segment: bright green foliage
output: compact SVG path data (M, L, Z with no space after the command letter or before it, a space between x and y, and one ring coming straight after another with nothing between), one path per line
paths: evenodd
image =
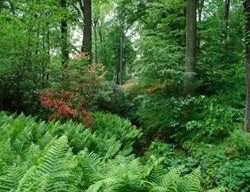
M134 140L135 138L139 138L141 135L140 131L133 126L132 126L130 121L128 120L123 120L121 121L119 117L111 114L95 113L94 117L96 118L95 123L92 129L95 130L104 130L102 131L106 133L111 135L109 136L113 136L123 144L124 144L124 147L129 147L131 140Z
M224 15L224 1L214 1L205 2L203 9L203 19L198 23L200 43L200 46L198 58L197 74L199 81L200 90L205 94L224 94L226 93L231 96L238 93L244 94L244 61L243 53L244 51L244 41L242 41L244 34L244 16L241 1L231 1L230 16L229 21L228 38L225 38L225 33L223 25L224 23L223 19Z
M139 64L137 68L139 71L139 76L143 83L147 85L154 84L159 84L167 86L173 86L177 87L181 82L184 76L183 72L184 54L182 46L183 45L184 29L185 22L184 17L184 5L182 0L168 1L170 0L161 0L156 2L154 1L149 1L144 3L145 8L144 13L142 17L138 19L141 26L143 26L139 30L140 37L138 44L138 50L141 56L140 60L137 60Z
M50 77L57 78L57 80L60 73L60 66L57 65L57 69L50 73L52 67L50 64L52 60L57 60L58 56L52 54L52 50L59 49L60 47L60 27L60 21L63 16L70 18L71 13L61 9L57 0L47 0L43 1L4 1L8 4L9 3L10 7L4 7L4 9L0 10L0 26L1 24L0 32L1 36L0 41L1 46L0 51L0 61L1 65L0 74L0 85L1 89L0 94L1 107L7 110L16 111L24 111L30 113L35 111L39 105L37 101L38 95L36 91L39 89L45 88L48 84ZM4 2L0 1L0 7Z
M200 170L198 169L188 175L182 176L183 167L174 169L169 172L161 165L162 158L158 160L153 156L144 164L127 149L141 133L127 121L110 114L97 113L95 116L97 121L96 125L93 129L87 129L82 125L76 125L71 122L63 124L56 122L44 123L46 122L36 122L33 118L22 115L17 117L14 115L8 116L1 112L0 131L1 138L0 149L0 191L14 191L18 192L27 191L39 191L43 192L64 191L86 191L90 192L113 191L160 191L165 191L172 190L180 192L201 192L200 177Z
M216 98L208 97L201 96L194 99L195 104L193 105L194 113L197 113L196 117L196 120L189 121L186 125L188 131L192 133L194 140L203 138L204 141L215 142L219 142L225 138L229 137L233 130L234 130L241 126L243 115L244 117L243 111L232 107L228 105L222 105L218 102ZM198 113L201 112L199 115Z

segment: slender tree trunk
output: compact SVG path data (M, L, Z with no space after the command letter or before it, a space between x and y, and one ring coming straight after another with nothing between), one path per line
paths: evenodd
M229 16L230 4L230 0L225 0L224 3L224 30L225 40L229 39L228 38L228 34L229 22Z
M123 65L124 53L123 44L124 46L124 41L123 32L121 32L120 39L119 47L120 51L119 58L119 71L118 78L119 76L118 83L120 85L122 85L123 81Z
M99 33L100 43L101 49L100 49L102 56L102 61L100 62L104 62L102 63L107 64L107 56L106 45L104 35L103 36L102 24L100 24L99 26L98 35Z
M185 71L186 75L184 79L184 94L187 95L193 95L195 92L195 83L196 61L197 41L197 20L196 16L197 4L197 0L187 0L186 3L186 50L185 67Z
M204 1L206 0L199 0L198 13L198 22L201 22L202 18L202 13L204 5Z
M83 46L82 51L89 53L90 59L89 58L89 62L91 65L92 57L92 15L91 4L91 0L83 0L83 10L84 22L83 39Z
M204 0L199 0L198 13L198 22L200 23L202 19L202 13L204 5ZM198 34L198 30L197 33L197 45L198 53L200 50L200 36Z
M62 60L62 64L65 70L67 68L67 64L69 60L69 56L68 39L68 29L67 22L65 17L64 15L61 21L61 46ZM61 0L61 7L64 9L68 8L67 7L67 0Z
M94 56L94 62L97 63L98 63L98 52L97 48L98 50L97 43L97 30L98 18L95 18L93 23L94 33L94 49L95 49L94 51L95 55L94 53L95 58Z
M47 65L49 65L51 60L50 53L50 26L49 22L46 23L47 31L47 39L46 37L47 41ZM46 86L49 80L49 72L46 72L46 76L45 78Z
M248 132L250 132L250 2L249 0L245 0L244 3L244 10L246 17L246 28L245 26L246 34L245 38L246 48L245 52L246 60L246 83L247 87L246 100L246 105L245 122L245 130Z

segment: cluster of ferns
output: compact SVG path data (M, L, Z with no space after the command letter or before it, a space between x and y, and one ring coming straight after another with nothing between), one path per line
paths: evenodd
M133 154L132 146L135 140L141 136L141 130L131 125L129 121L120 118L112 114L95 113L95 125L92 129L86 128L82 125L77 125L72 122L61 123L59 122L49 122L39 121L32 117L26 117L23 115L7 115L4 113L0 113L0 192L78 192L82 191L91 192L169 192L203 192L200 182L200 169L198 168L189 174L183 174L183 167L178 167L168 171L161 163L163 159L157 159L152 155L146 162L142 162L139 157ZM218 192L223 190L218 188L210 190L208 192Z

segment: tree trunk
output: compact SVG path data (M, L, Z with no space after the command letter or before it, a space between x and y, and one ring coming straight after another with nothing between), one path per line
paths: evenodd
M204 5L204 1L206 0L199 0L198 13L198 22L201 22L202 18L202 13Z
M91 65L92 57L92 17L91 4L91 0L84 0L83 3L83 12L84 22L83 39L83 46L82 51L86 52L89 54L90 60L89 58L89 62Z
M246 105L245 122L245 130L248 132L250 132L250 4L249 0L245 0L244 3L244 10L246 18L245 37L246 50L245 54L246 60L246 82L247 86L246 101Z
M97 43L97 30L98 18L95 18L93 23L94 33L94 47L95 51L94 49L94 54L95 58L94 56L94 62L97 63L98 63L98 52L97 48L98 50Z
M68 39L68 29L67 22L65 17L64 15L61 21L61 46L62 60L62 64L65 70L67 68L67 64L69 60L69 56ZM61 7L64 9L68 8L67 7L67 0L61 0Z
M200 23L202 19L202 13L204 5L204 0L199 0L198 13L198 22ZM197 33L197 45L198 53L200 50L200 36L198 34L198 30Z
M123 77L124 61L124 33L122 28L120 32L119 48L119 64L117 66L117 83L118 85L122 85L123 83Z
M105 39L103 34L102 25L103 24L99 24L99 28L98 31L100 42L100 48L101 46L100 51L101 52L100 55L102 59L101 62L105 64L109 63L107 61L107 57L106 44Z
M229 16L230 4L230 0L225 0L224 3L224 30L225 40L227 40L228 36L229 21Z
M197 0L187 0L186 5L186 48L185 69L185 75L186 73L184 80L184 94L187 95L193 95L195 92L195 81L196 61L197 41L197 21L196 14L197 4Z
M123 63L124 55L124 51L123 47L124 43L123 33L121 31L120 42L120 48L119 63L119 85L122 85L123 81Z

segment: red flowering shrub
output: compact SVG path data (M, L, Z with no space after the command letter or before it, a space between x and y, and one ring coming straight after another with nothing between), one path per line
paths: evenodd
M84 109L84 104L88 103L86 102L88 101L77 101L77 103L74 102L78 99L76 99L76 95L75 94L68 91L64 91L60 92L61 91L55 92L51 90L47 90L49 91L43 91L41 95L40 96L40 101L43 106L48 109L51 110L52 114L48 118L48 120L59 119L73 119L78 121L82 121L85 125L86 127L90 127L94 124L94 119L90 112L88 110Z
M88 54L81 53L69 62L66 74L64 74L64 79L62 83L56 84L49 90L44 90L41 92L40 99L41 105L48 109L53 113L48 118L49 120L56 119L73 119L84 123L86 127L90 127L94 124L94 119L90 112L91 110L95 110L97 107L96 103L100 98L108 100L107 96L108 92L107 82L104 77L106 73L104 69L104 65L100 64L96 64L88 65L85 61Z
M80 52L79 56L76 56L76 59L71 60L71 61L68 66L67 74L66 75L67 77L63 83L65 89L71 91L71 92L76 94L77 98L84 98L88 101L85 105L86 108L90 110L96 110L98 105L99 104L97 104L99 100L109 100L109 92L111 91L105 78L106 73L104 64L93 64L89 65L88 62L88 58L87 60L88 55Z

